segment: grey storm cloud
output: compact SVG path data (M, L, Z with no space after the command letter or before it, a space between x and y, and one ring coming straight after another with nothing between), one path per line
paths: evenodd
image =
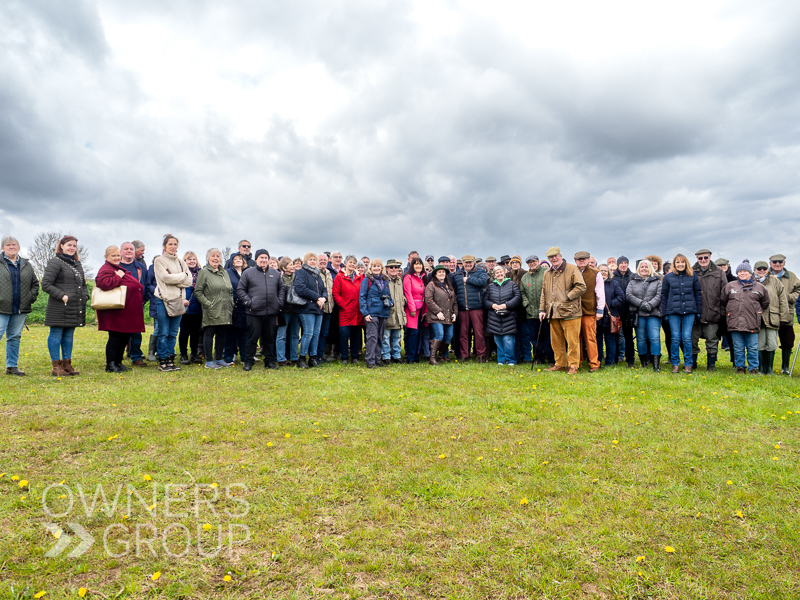
M704 245L734 260L762 257L778 249L790 255L797 235L800 168L800 83L795 65L800 43L795 31L800 8L791 2L736 2L719 18L752 23L722 45L662 47L643 54L601 56L586 62L559 48L532 45L505 30L502 24L447 3L462 19L434 42L424 32L410 2L391 1L262 3L146 0L136 2L86 1L65 3L10 1L0 6L0 27L8 33L0 43L0 224L25 242L42 229L71 229L99 256L101 248L125 238L143 238L153 251L163 232L172 231L195 250L235 244L243 236L277 254L336 249L363 254L403 257L412 247L426 253L529 254L559 243L568 255L581 248L600 256L689 253ZM206 77L237 86L244 97L282 69L287 73L318 65L342 94L310 132L294 117L277 112L263 115L259 136L243 137L237 111L212 103L184 114L163 114L146 78L118 55L115 34L136 24L136 48L149 51L148 27L159 27L214 53L215 65L185 63ZM253 46L279 58L274 63L240 64L235 58Z

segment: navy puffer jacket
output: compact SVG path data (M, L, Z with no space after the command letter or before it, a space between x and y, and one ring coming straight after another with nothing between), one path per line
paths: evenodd
M487 311L487 333L495 335L509 335L516 334L517 328L517 310L522 306L522 298L518 285L507 278L500 286L495 280L487 286L485 295L484 306ZM500 315L492 308L492 304L507 305L506 315Z
M484 290L488 282L488 279L486 271L476 266L469 274L465 285L463 277L466 273L462 271L453 278L459 311L470 310L481 310L484 308L483 303Z
M606 300L603 317L597 327L610 328L611 324L610 316L620 317L620 309L625 303L625 294L619 284L615 279L611 278L604 281L605 298Z
M304 264L302 268L295 271L294 287L297 294L302 298L307 300L306 306L299 306L295 309L297 314L323 314L317 303L318 298L322 297L327 300L327 287L317 268Z
M671 272L662 278L662 309L664 316L672 314L680 315L701 314L702 310L701 293L701 288L699 280L695 274L688 276L684 271L679 274L678 272Z

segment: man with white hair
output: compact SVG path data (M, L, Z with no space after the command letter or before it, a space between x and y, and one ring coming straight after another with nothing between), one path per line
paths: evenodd
M119 265L120 268L129 272L142 286L143 305L147 303L150 297L148 290L148 271L145 264L136 259L136 248L134 243L125 241L120 247L120 251L121 257ZM128 354L132 362L132 366L145 367L148 365L144 360L144 355L141 349L142 337L142 333L133 333L130 338ZM155 345L156 340L153 338L150 343Z

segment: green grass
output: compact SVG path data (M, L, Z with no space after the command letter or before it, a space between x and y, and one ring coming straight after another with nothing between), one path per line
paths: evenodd
M91 328L76 332L74 363L80 377L57 380L50 376L43 327L24 332L21 365L30 375L20 378L4 377L0 394L0 598L77 598L79 587L90 590L86 598L796 598L800 596L799 378L735 376L726 360L716 374L655 374L641 369L607 368L601 374L577 376L471 363L367 369L332 365L303 372L295 368L158 373L153 365L121 376L102 373L104 336ZM135 536L118 535L123 527L154 527L160 536L171 524L183 524L210 545L217 528L235 523L250 529L250 541L214 557L200 557L196 546L185 557L166 556L160 541L135 557ZM153 515L135 499L129 516L124 507L87 517L77 496L78 483L91 495L100 484L109 496L128 484L150 502L156 489ZM45 526L81 523L97 540L81 558L43 556L57 541ZM165 515L164 485L172 483L171 495L210 494L234 483L233 499L223 495L196 515ZM44 514L44 490L63 481L75 495L73 511L57 519ZM124 538L132 543L129 555L113 558L103 550L103 532L114 523L112 541ZM51 489L45 501L51 512L68 512L67 500ZM167 538L174 553L181 545L175 525ZM247 515L227 517L248 503Z

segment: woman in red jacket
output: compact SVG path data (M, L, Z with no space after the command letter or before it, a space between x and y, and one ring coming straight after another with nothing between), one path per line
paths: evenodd
M358 262L355 256L349 255L345 258L344 267L337 275L333 283L333 295L335 303L339 308L339 331L341 360L343 365L347 364L348 352L348 341L350 350L351 364L356 363L362 344L362 332L364 321L359 308L359 297L362 277L356 270Z
M98 330L108 332L108 339L106 347L106 372L120 373L130 370L122 364L124 351L132 333L140 333L145 331L143 315L143 287L135 277L129 272L120 267L121 254L119 248L115 246L110 246L106 249L105 256L106 262L101 266L95 278L95 285L102 290L108 291L121 286L127 287L125 307L121 309L97 310Z

